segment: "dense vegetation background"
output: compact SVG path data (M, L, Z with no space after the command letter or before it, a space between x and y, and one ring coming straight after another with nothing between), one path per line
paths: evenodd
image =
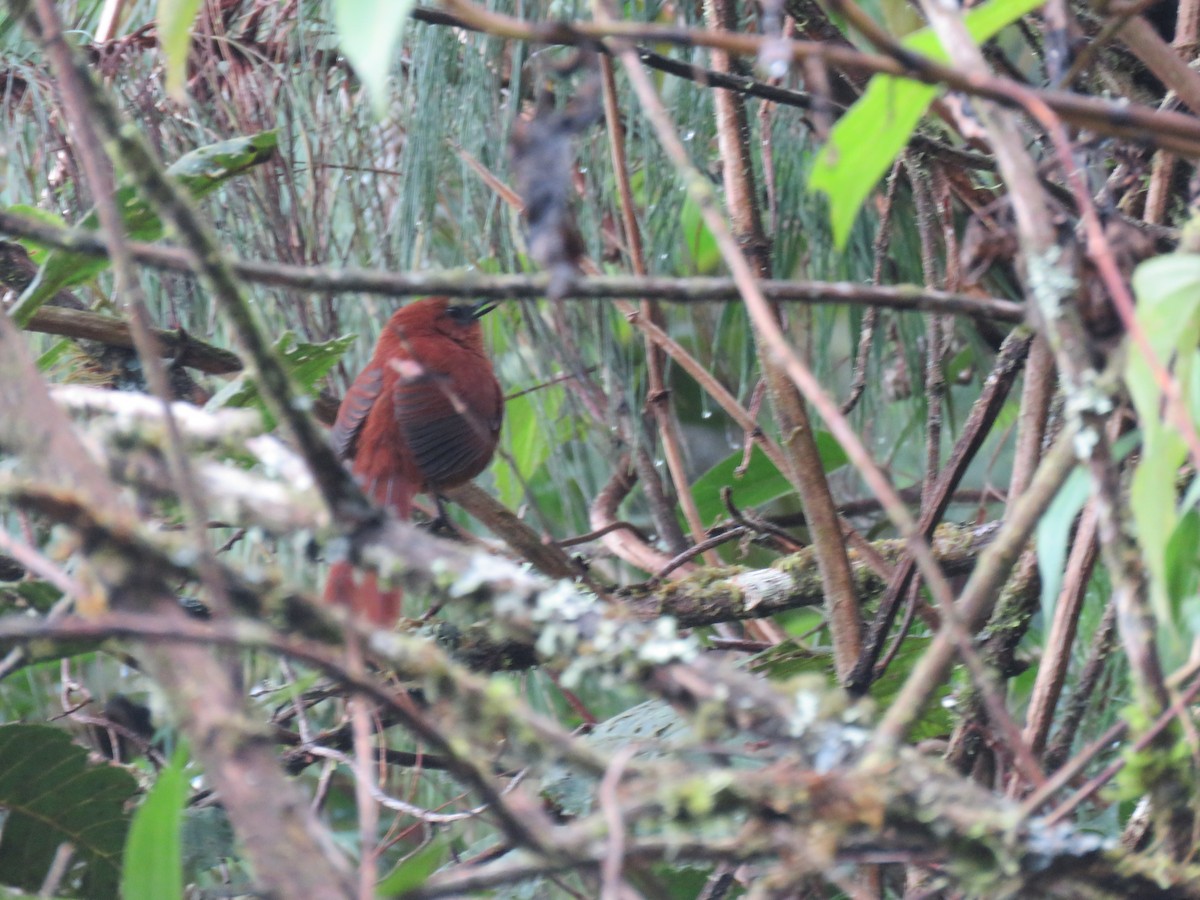
M79 2L8 0L0 33L0 395L0 891L72 897L804 897L1195 896L1197 652L1200 270L1191 220L1191 160L1200 154L1199 4L1109 5L992 0L966 12L933 3L529 3ZM499 454L483 477L445 498L453 528L428 529L379 518L329 452L324 428L393 308L429 293L502 300L484 328L507 403ZM328 562L348 555L403 582L407 616L392 634L368 629L317 603ZM533 189L556 198L538 217L521 215Z

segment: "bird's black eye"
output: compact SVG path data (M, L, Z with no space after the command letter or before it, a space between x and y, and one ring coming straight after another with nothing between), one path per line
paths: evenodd
M446 313L452 320L458 324L468 324L476 320L476 312L474 306L456 305L446 307Z

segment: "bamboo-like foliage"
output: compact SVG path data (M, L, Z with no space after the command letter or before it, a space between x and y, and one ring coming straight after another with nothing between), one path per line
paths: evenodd
M823 897L831 896L1146 896L1194 892L1194 627L1198 557L1194 256L1162 257L1187 211L1180 187L1200 145L1193 114L1173 109L1159 80L1190 107L1195 78L1144 20L1055 4L1005 30L976 59L959 18L933 5L566 3L452 0L414 13L393 50L381 118L372 75L350 67L331 3L204 2L194 23L183 98L166 95L153 4L9 2L0 28L0 227L26 245L0 244L0 290L23 294L47 246L107 261L99 274L59 290L24 334L0 325L0 721L66 719L74 735L161 788L141 803L130 831L162 833L171 850L155 865L141 838L129 842L121 877L131 897L225 890L381 896ZM406 289L342 290L339 271L456 272L491 295L498 275L540 275L520 200L512 140L549 94L560 109L596 89L611 65L617 117L575 134L567 180L583 251L581 273L671 278L676 302L581 298L549 279L546 300L524 290L486 320L486 339L509 401L499 455L477 485L450 492L458 544L371 515L321 443L308 411L326 421ZM873 74L947 86L839 244L812 176ZM393 634L373 633L310 600L347 545L362 564L404 581L408 616ZM161 179L145 148L165 166L199 146L272 131L279 150L190 203ZM93 859L2 863L32 803L0 780L0 881L69 895L96 882ZM105 242L52 225L106 222L106 166L183 249L174 257L98 229ZM912 57L889 29L919 7L947 50L944 62ZM899 285L958 314L901 312L854 293L866 284ZM142 317L169 347L166 392L204 407L163 415ZM756 278L819 284L803 304L760 302ZM1095 40L1068 74L1054 44L1069 24ZM987 296L1022 302L1026 325L982 314ZM733 276L729 301L689 298L709 276ZM967 23L1012 21L1006 0L992 0ZM66 804L40 827L72 835ZM44 732L7 733L27 757ZM182 772L201 787L181 811ZM1198 36L1179 33L1175 50L1190 55ZM245 264L231 278L215 248ZM1127 106L1101 94L1131 84Z

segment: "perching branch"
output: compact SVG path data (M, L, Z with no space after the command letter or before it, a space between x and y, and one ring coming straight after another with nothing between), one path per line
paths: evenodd
M332 294L367 293L396 297L434 295L496 299L545 297L549 284L548 275L484 275L477 272L433 271L397 273L380 270L303 266L229 259L230 270L246 281L273 287ZM987 318L1016 324L1024 320L1024 304L1002 299L928 290L914 285L882 286L852 283L766 280L760 284L765 297L783 303L840 303L859 306L880 306L900 311L931 312ZM727 278L672 278L625 276L593 276L574 279L568 299L645 298L674 303L732 302L739 296L734 281ZM107 251L93 232L59 228L0 209L0 233L31 238L46 245L102 257ZM187 274L194 270L196 257L185 248L128 242L132 257L143 265Z

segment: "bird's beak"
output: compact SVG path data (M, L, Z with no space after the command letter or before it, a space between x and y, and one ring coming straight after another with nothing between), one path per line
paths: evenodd
M483 301L475 305L473 312L473 318L477 320L498 307L497 303L490 301Z

